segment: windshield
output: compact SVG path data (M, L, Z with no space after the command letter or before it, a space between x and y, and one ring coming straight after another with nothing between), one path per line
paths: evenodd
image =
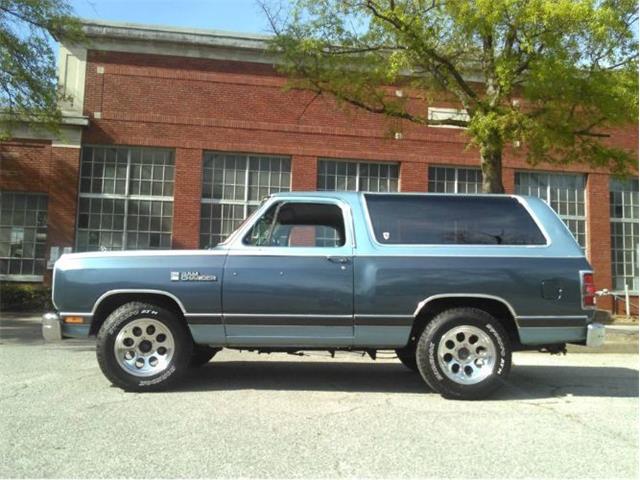
M268 197L262 200L261 202L249 216L245 218L233 232L223 241L217 244L214 248L218 246L223 246L231 243L238 233L246 225L254 219L257 213L265 203L268 199Z

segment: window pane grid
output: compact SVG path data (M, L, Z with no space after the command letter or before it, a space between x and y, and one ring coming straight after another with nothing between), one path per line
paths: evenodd
M399 167L397 163L383 163L320 159L317 168L317 185L319 191L351 191L374 192L394 192L398 190Z
M614 290L622 291L626 286L635 293L639 290L638 252L639 248L639 223L638 209L639 203L638 178L626 180L610 179L610 197L611 247L613 286Z
M251 213L256 209L262 199L273 193L290 190L291 176L291 162L289 157L230 153L207 152L204 156L200 235L200 244L202 248L212 247L224 240Z
M172 228L174 176L174 158L172 150L149 148L111 147L90 146L83 149L78 214L77 251L170 248ZM111 188L111 179L116 187Z
M586 244L586 217L585 196L586 176L581 174L538 173L530 172L516 172L515 183L517 194L536 196L548 203L565 223L580 246L584 248Z
M48 199L47 194L27 193L0 192L0 275L9 277L13 275L36 276L43 276L46 265L46 250Z
M480 169L472 168L444 167L433 166L428 168L428 191L435 193L450 193L473 194L482 192L482 175Z

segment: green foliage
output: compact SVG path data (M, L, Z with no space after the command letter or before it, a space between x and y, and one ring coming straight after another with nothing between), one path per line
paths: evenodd
M634 31L637 27L638 7L636 0L297 0L291 9L275 9L267 4L263 5L275 33L272 46L279 59L280 69L290 77L290 87L312 90L369 111L424 125L453 125L467 127L470 145L479 146L481 152L495 152L492 158L481 156L484 175L499 175L502 152L506 144L519 144L529 163L547 162L561 164L581 162L622 174L636 163L635 153L613 146L608 139L612 129L638 123L638 45ZM427 103L443 91L468 112L469 120L431 120L427 113ZM412 98L393 96L391 85L404 86ZM502 184L494 179L493 186L499 190ZM484 168L485 162L494 162L492 168ZM485 190L490 187L485 177Z
M7 282L2 282L0 285L0 311L40 311L52 308L51 301L51 289L38 284L26 284Z
M73 17L71 9L65 0L0 0L0 138L7 138L17 123L26 123L36 128L45 129L55 132L61 119L58 103L62 98L56 87L56 67L54 53L49 39L59 40L63 38L77 41L83 37L80 23Z

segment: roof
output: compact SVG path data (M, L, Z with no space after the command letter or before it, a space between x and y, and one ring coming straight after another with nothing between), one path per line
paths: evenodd
M115 40L124 41L165 43L206 47L217 47L257 51L263 51L267 49L268 41L272 36L249 33L242 33L194 28L174 27L163 25L146 25L134 23L87 19L81 19L82 27L86 35L93 40Z

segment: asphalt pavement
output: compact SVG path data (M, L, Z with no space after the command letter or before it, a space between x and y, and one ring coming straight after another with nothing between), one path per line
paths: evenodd
M204 367L191 372L174 391L154 394L126 393L110 385L97 366L93 341L68 340L59 344L43 344L37 318L0 316L0 450L0 477L170 477L333 478L337 477L488 478L638 478L638 355L613 353L558 356L536 353L516 353L510 380L492 400L468 402L446 400L428 390L420 379L394 359L373 360L350 353L338 353L335 359L321 353L301 357L282 354L261 355L225 350Z

